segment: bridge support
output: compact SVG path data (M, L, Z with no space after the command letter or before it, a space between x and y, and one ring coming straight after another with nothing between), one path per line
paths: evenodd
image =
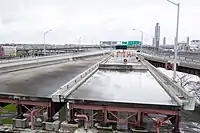
M74 120L75 118L74 113L75 115L75 109L74 109L72 104L69 104L69 119L68 123L71 124L75 124L78 123L74 121L76 120Z
M173 133L181 133L179 128L180 116L176 115L178 116L175 116L174 121L174 128Z
M23 119L25 117L22 115L26 112L26 108L22 105L21 104L17 104L17 119Z
M70 117L70 121L71 123L75 121L76 120L74 116L74 115L77 111L82 113L80 114L84 115L85 114L89 119L89 121L94 120L100 122L94 124L97 129L109 129L109 124L118 129L120 128L123 130L132 129L130 130L137 131L139 130L144 131L150 131L152 130L148 130L148 126L144 126L144 121L146 117L154 116L154 114L162 114L160 115L164 117L153 119L152 120L153 124L155 121L156 131L158 133L160 133L160 127L164 126L166 125L165 121L171 120L173 124L173 132L175 133L179 133L180 111L181 110L174 110L146 108L129 107L111 106L92 105L86 104L76 103L72 103L70 106L70 112L71 116ZM89 116L91 115L84 112L88 112L88 110L89 110L93 111L92 116ZM100 127L99 125L103 126L104 127ZM95 125L98 124L98 126Z
M68 120L68 113L67 104L66 104L60 109L59 114L59 119L61 122L64 121Z

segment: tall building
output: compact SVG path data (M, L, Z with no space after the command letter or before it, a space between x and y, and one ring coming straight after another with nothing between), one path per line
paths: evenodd
M153 45L157 48L155 49L159 49L160 37L160 27L159 23L156 23L155 30L155 37L154 35L155 39L155 43L154 41L155 44Z
M189 43L190 39L191 38L187 37L187 41L186 42L188 46L190 42Z
M166 37L164 37L163 40L163 46L167 45L166 44Z
M156 38L154 36L152 42L153 40L153 47L157 46L156 45Z

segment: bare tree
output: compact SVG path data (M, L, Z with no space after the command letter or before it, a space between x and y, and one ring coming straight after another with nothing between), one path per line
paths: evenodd
M177 82L183 87L184 87L190 84L190 80L191 78L189 74L187 74L181 75L177 74L178 81Z
M190 90L187 92L194 94L198 99L199 101L200 99L200 81L192 81L192 79L191 75L187 74L177 74L177 83L181 86L186 89L186 88Z

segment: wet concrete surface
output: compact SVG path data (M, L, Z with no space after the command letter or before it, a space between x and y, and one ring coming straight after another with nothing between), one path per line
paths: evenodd
M67 98L72 99L76 99L80 100L82 99L86 100L99 101L117 102L124 103L148 104L159 105L163 105L178 106L164 90L161 86L155 79L148 71L144 72L127 72L107 71L99 70L82 85L76 90Z
M92 58L74 62L69 62L62 64L50 66L43 67L41 68L37 68L15 72L10 73L2 75L0 75L0 92L7 93L17 93L23 95L31 95L41 97L47 97L51 95L54 92L61 86L66 83L79 74L84 71L92 65L96 63L102 59L102 57L94 57Z

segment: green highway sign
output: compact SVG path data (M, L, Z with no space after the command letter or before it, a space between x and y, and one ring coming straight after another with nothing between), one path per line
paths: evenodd
M123 45L131 46L136 45L140 45L141 43L141 41L123 41L122 44Z
M122 44L127 45L127 41L123 41Z

